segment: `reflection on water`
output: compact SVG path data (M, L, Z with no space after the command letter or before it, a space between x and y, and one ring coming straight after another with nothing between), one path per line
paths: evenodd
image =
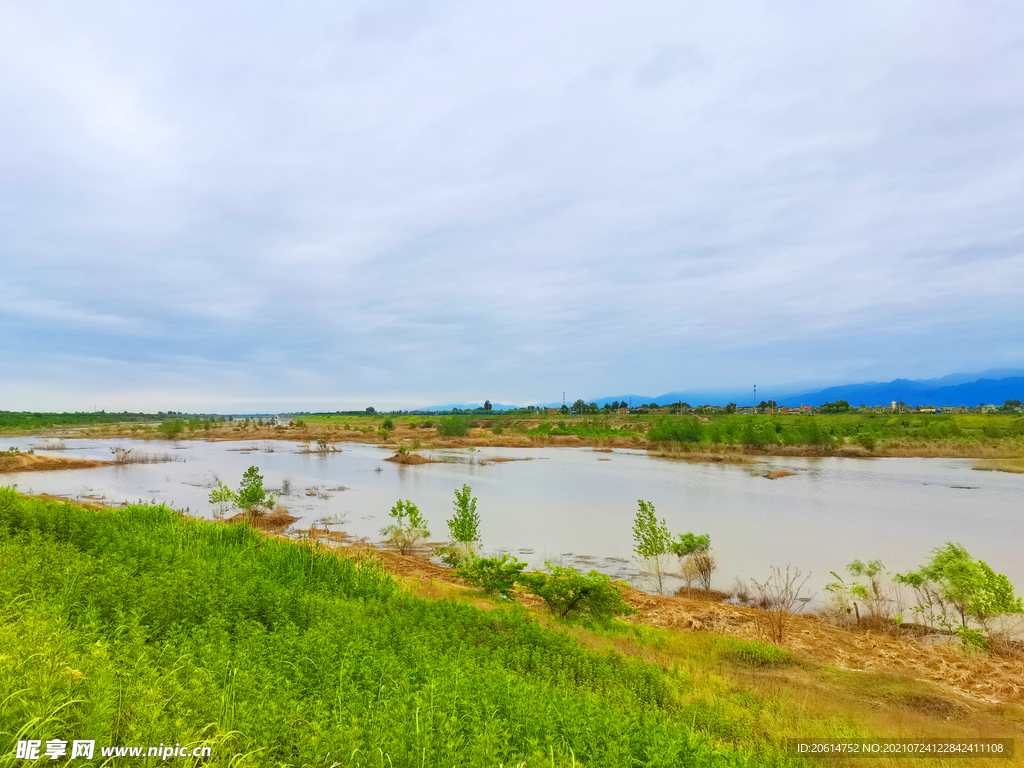
M714 586L726 590L736 577L767 577L770 566L790 563L813 576L808 583L818 590L851 559L879 559L898 571L922 564L932 548L954 540L1010 578L1020 592L1024 583L1024 475L973 471L967 459L821 459L771 458L748 467L656 460L639 451L595 452L588 448L488 448L423 451L443 463L409 466L385 462L391 451L364 444L340 443L340 453L302 454L294 442L148 442L119 440L66 440L66 456L109 460L112 447L133 447L138 453L173 453L185 462L115 466L84 470L0 475L0 483L33 492L117 502L145 500L167 503L197 516L212 517L207 498L217 479L236 488L249 465L259 466L267 488L280 490L288 477L290 488L281 500L303 528L325 517L347 515L346 532L378 541L392 504L401 497L413 500L429 522L433 540L445 539L456 488L468 482L477 498L485 551L509 551L537 566L549 558L625 577L631 575L632 524L639 498L651 500L671 530L710 534L720 564ZM36 438L7 438L6 443L24 450L42 442ZM769 481L766 473L783 469L797 474ZM533 458L529 461L490 462L494 457Z

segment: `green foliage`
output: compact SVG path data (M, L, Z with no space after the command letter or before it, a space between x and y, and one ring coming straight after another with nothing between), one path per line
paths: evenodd
M673 540L664 519L659 523L656 517L653 502L638 500L639 508L634 521L633 529L635 558L644 570L655 580L659 593L663 592L664 578L666 574L664 557L672 551Z
M476 510L477 499L471 496L472 491L470 485L464 484L461 490L455 490L454 515L447 522L451 537L454 542L465 544L472 544L479 541L479 516Z
M415 504L410 500L404 500L399 499L392 508L388 515L396 521L382 529L382 534L388 537L388 543L398 549L401 554L406 554L414 550L419 543L428 538L430 534L425 520Z
M1024 600L1014 596L1013 586L1005 575L997 574L983 561L975 561L961 545L948 542L945 546L935 549L931 560L915 572L896 575L895 580L913 587L924 599L916 610L936 616L936 607L945 612L947 602L959 613L961 626L967 626L966 616L970 615L984 626L991 617L1002 614L1024 614Z
M386 430L395 430L395 424L393 420L389 417L383 420L382 424L382 428Z
M613 581L609 576L593 571L584 575L572 568L552 565L548 561L546 573L532 573L521 576L519 580L529 591L540 596L555 615L565 618L578 617L588 617L597 620L606 620L618 615L636 613L622 598L622 583Z
M675 442L687 444L694 444L702 442L703 434L700 422L695 418L685 418L674 420L664 420L647 432L647 440L661 442Z
M469 422L466 417L454 416L444 417L439 420L437 424L437 430L439 435L447 437L460 437L468 435L469 429Z
M746 739L742 712L733 720L719 710L695 712L678 704L687 683L669 670L618 654L593 652L563 633L547 630L515 610L484 611L449 601L426 601L404 593L372 561L341 558L325 547L266 538L246 526L222 526L187 518L165 507L131 506L123 509L91 511L71 505L24 499L8 489L0 492L0 754L14 755L15 739L96 739L99 744L175 744L212 747L211 766L239 768L268 765L369 768L422 765L449 768L483 765L692 766L783 768L796 762L772 750L740 751L713 739Z
M498 558L488 558L474 557L469 559L458 569L458 575L466 582L482 588L485 593L492 594L496 593L507 596L513 591L515 583L520 577L527 564L506 554Z
M678 534L676 539L669 544L669 550L674 554L681 559L710 548L710 539L708 535L696 535L692 533Z
M263 487L263 478L257 467L251 466L244 474L238 491L235 495L235 502L239 508L258 512L269 511L276 505L276 496L267 493Z
M223 517L228 509L238 506L238 495L227 486L218 480L216 488L210 492L209 503L215 508L214 515L219 519Z
M651 558L667 554L672 551L673 541L664 519L659 523L656 517L653 502L638 500L639 508L634 521L633 532L635 545L634 550L637 556L643 559Z
M45 413L0 411L0 430L27 431L51 427L94 426L135 422L157 421L161 419L162 415L139 413L108 413L104 412L86 413Z
M777 668L795 665L795 659L791 651L773 645L758 641L746 641L727 637L724 641L728 649L722 654L727 658L742 665L760 668Z
M157 429L157 432L169 438L173 438L179 435L185 430L186 422L182 419L173 419L162 422Z

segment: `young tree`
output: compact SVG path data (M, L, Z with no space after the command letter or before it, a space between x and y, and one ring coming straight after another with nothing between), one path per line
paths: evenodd
M710 550L710 539L708 535L696 535L692 533L678 534L676 541L671 541L668 550L679 558L680 566L680 571L688 582L687 587L695 579L705 591L711 589L711 580L713 572L717 569L717 562Z
M393 507L389 514L396 522L383 528L381 533L388 537L388 543L398 549L403 555L415 550L418 545L430 535L426 522L422 517L416 505L409 500L404 501L400 499Z
M471 488L468 484L464 484L461 490L455 490L454 515L447 522L452 542L446 547L442 548L441 555L445 562L454 567L460 566L475 556L479 537L479 516L476 511L477 498L471 496Z
M644 570L656 580L659 593L662 593L664 578L667 574L666 567L666 559L672 545L672 537L663 518L660 524L656 517L653 503L641 499L633 528L635 557Z
M216 488L210 492L209 502L214 508L213 516L216 520L220 520L224 518L227 511L237 505L237 494L218 480Z
M931 601L937 597L939 605L945 613L945 603L950 604L959 614L961 629L967 630L967 617L971 616L983 627L987 626L989 619L1000 614L1024 614L1024 600L1014 596L1013 587L1005 575L997 574L983 561L975 561L961 545L948 542L945 546L934 550L932 560L917 571L894 577L895 581L909 585L926 598L927 606L921 605L916 608L921 612L934 609Z
M483 407L485 411L491 411L492 409L492 405L490 400L485 400L484 406Z
M257 467L251 466L243 475L239 489L235 495L237 506L256 515L260 515L273 509L277 498L272 494L268 494L263 487L263 478Z

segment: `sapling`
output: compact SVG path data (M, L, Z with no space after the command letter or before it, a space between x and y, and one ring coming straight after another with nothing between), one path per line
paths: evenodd
M656 517L653 503L641 499L633 527L635 558L647 574L653 577L657 584L659 593L663 592L664 579L667 574L665 560L671 550L672 538L664 519L659 523Z
M451 566L456 567L475 556L479 540L479 516L476 511L477 498L471 496L472 490L468 484L464 484L461 490L455 490L454 515L447 522L451 540L450 544L437 550L443 560Z
M400 500L392 508L389 514L396 522L383 528L381 533L388 537L388 543L398 549L401 554L407 554L415 550L418 545L430 535L426 523L416 505L410 500Z

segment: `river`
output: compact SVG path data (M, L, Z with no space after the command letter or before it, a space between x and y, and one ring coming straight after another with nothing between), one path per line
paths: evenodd
M347 522L336 529L377 542L393 502L402 497L414 501L430 524L433 540L445 539L456 488L469 484L477 498L484 552L510 552L538 567L548 559L629 579L637 573L631 561L632 525L639 498L650 500L673 532L709 533L719 565L713 586L728 591L736 578L767 578L770 567L790 564L811 576L807 588L817 592L852 559L878 559L897 572L917 567L927 559L932 548L953 540L1009 578L1019 593L1024 587L1024 475L976 471L966 459L920 459L768 458L750 465L705 464L653 458L640 451L597 452L589 448L488 448L421 451L443 463L407 466L383 461L393 452L368 444L339 443L340 452L325 454L300 453L298 443L283 441L236 442L97 440L66 440L67 451L46 451L42 437L6 438L4 447L92 459L110 459L112 447L173 456L177 461L62 471L3 474L0 485L17 485L21 491L118 503L142 500L168 504L197 516L213 517L207 498L217 478L236 488L246 467L258 466L268 489L278 489L290 477L291 491L280 500L299 520L294 527L307 529L312 521L344 515ZM770 481L764 475L778 469L796 474ZM531 460L485 463L496 457Z

